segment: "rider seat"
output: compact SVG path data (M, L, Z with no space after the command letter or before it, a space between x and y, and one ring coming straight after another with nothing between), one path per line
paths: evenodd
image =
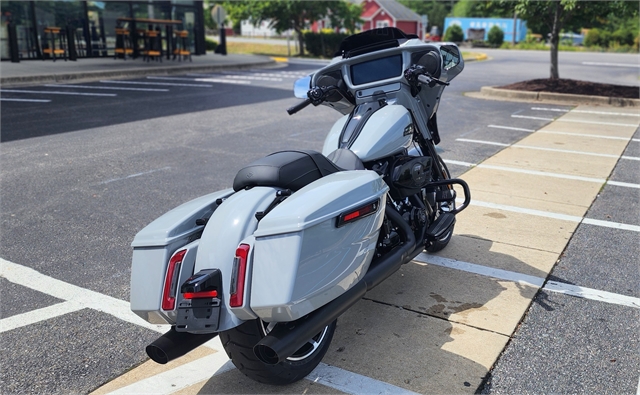
M364 170L361 160L352 152L341 148L328 156L338 162L335 163L317 151L285 151L277 152L253 162L239 171L234 179L233 187L235 191L256 186L265 186L276 187L296 191L309 184L327 175L345 170Z

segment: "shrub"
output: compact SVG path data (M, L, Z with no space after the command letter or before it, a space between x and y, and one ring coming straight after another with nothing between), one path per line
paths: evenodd
M495 25L490 28L490 29L488 33L487 40L491 46L496 47L500 47L504 41L504 33L500 27L496 25Z
M457 42L462 42L464 39L464 34L462 29L461 26L457 25L450 25L447 29L444 35L443 39L444 41Z
M339 50L340 44L345 38L349 36L348 34L336 33L321 33L305 32L303 36L304 38L304 43L306 51L313 56L319 57L332 58L336 53Z
M600 37L600 30L596 28L593 28L588 31L584 39L583 44L588 47L598 46L601 38Z
M215 51L215 50L217 47L218 43L214 40L207 37L205 41L205 47L206 51Z

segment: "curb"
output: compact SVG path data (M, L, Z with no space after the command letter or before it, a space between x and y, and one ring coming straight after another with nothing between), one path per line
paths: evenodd
M601 105L619 107L640 107L640 99L631 99L616 97L610 97L583 95L567 94L544 92L520 91L514 90L500 89L486 86L481 88L480 92L472 92L466 93L467 96L479 98L502 100L545 102L557 102L577 105L582 104Z
M95 81L106 78L113 79L119 79L157 75L172 75L193 72L215 72L233 69L236 70L257 67L272 66L276 64L276 60L270 59L266 61L249 63L218 65L201 65L157 67L132 69L125 69L109 71L103 70L71 73L73 72L55 74L28 76L4 77L0 78L0 85L5 88L38 84L45 83L62 83L85 82Z

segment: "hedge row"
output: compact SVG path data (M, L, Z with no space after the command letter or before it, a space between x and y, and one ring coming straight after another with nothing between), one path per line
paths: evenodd
M334 57L340 46L340 43L350 34L334 33L321 33L305 32L303 35L305 48L308 53L313 56L318 57L330 58Z

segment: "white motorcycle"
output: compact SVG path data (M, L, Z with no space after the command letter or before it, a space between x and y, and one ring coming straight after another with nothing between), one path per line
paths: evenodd
M326 67L295 83L295 95L306 100L287 111L292 114L311 104L329 106L343 114L327 135L322 153L311 151L287 151L274 153L239 170L233 182L233 188L206 195L186 203L161 216L138 233L132 243L131 310L152 324L170 324L172 329L146 348L149 357L164 364L219 335L225 350L237 368L252 379L268 384L287 384L302 379L316 367L328 349L336 327L336 319L370 290L424 250L434 252L446 247L454 230L455 216L469 204L471 194L465 181L453 179L434 147L440 141L435 115L445 86L463 70L463 60L456 45L444 43L425 43L391 27L352 35L342 43L339 55ZM455 184L463 191L464 198L457 200Z

